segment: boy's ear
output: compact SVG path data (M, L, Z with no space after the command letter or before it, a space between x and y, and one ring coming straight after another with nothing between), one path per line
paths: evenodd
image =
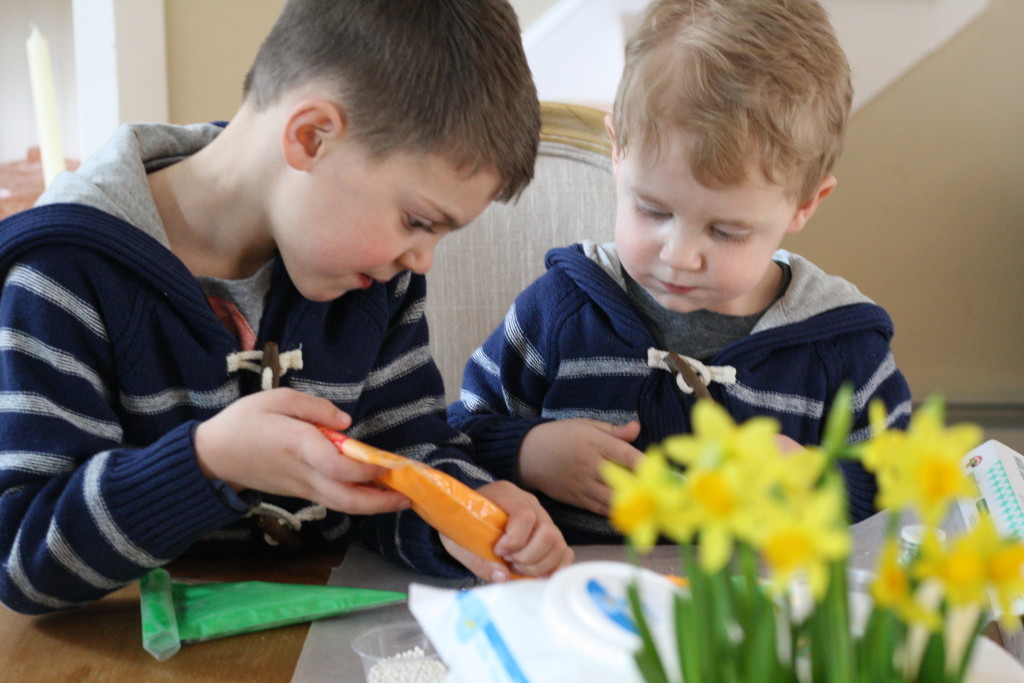
M343 112L337 105L323 99L308 99L300 102L292 109L283 131L281 144L286 163L296 170L307 171L326 153L326 143L339 139L344 135L347 122Z
M828 175L820 184L811 198L798 207L787 233L792 234L800 231L805 226L820 204L835 188L837 184L837 179L832 175Z

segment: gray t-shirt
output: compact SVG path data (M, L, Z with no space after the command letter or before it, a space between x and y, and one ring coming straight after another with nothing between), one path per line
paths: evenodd
M661 349L673 351L706 362L728 345L748 335L771 305L759 312L744 316L733 316L704 310L682 313L670 311L661 305L640 285L622 269L622 273L628 297L657 340ZM792 276L790 267L785 263L774 262L783 269L784 279L776 300L786 291Z
M210 124L176 126L160 124L126 124L120 128L104 147L85 161L77 172L59 174L50 189L39 199L38 205L60 202L72 202L95 207L129 222L170 249L168 238L148 185L148 173L164 168L196 152L215 138L223 128ZM265 298L270 286L273 262L268 262L251 277L240 280L225 280L203 277L197 279L206 296L216 296L234 303L257 336Z

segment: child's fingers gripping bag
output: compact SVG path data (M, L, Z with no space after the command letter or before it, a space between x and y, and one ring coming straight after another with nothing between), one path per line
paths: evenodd
M432 527L462 547L485 559L496 562L502 562L493 552L494 545L504 532L508 515L493 502L447 474L419 462L379 449L327 428L320 427L321 432L325 434L342 454L359 461L384 467L389 471L377 479L383 485L407 496L412 503L412 509Z

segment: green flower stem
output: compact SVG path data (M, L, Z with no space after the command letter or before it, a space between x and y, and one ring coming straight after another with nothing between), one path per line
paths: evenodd
M758 581L756 556L751 547L745 544L739 544L737 553L741 572L738 578L738 587L734 595L737 615L741 623L744 635L741 652L742 658L742 671L745 677L759 675L774 680L778 666L776 648L774 608L771 602L766 599Z
M852 402L853 388L851 383L845 382L839 388L827 416L821 446L823 452L832 464L837 460L843 457L847 448L847 441L852 426L853 418Z
M895 650L902 644L905 631L899 628L899 623L895 615L891 610L880 608L872 608L863 636L857 644L858 661L862 664L859 670L859 680L865 683L894 683L900 680L900 674L895 667Z
M896 540L899 538L901 523L902 525L902 513L898 510L886 510L886 539Z
M856 679L856 662L854 655L852 638L849 627L845 562L831 562L829 584L825 598L809 619L810 624L811 656L812 671L815 683L853 683Z
M947 675L945 667L944 627L931 634L922 656L917 678L918 683L944 683L952 680Z
M712 598L711 604L712 610L711 618L716 626L715 635L719 657L718 667L721 681L726 682L739 681L739 669L740 657L743 644L741 639L737 644L729 634L729 626L736 624L736 612L732 595L733 583L726 567L709 575Z
M724 653L720 651L722 642L725 638L725 623L715 622L713 600L710 577L701 567L694 546L687 546L681 550L685 575L689 579L693 608L703 634L703 641L700 653L702 676L709 681L720 681L718 670L719 665Z
M638 582L634 580L627 586L627 594L631 609L641 637L641 646L639 651L633 657L646 683L670 683L657 649L654 643L642 606L639 594Z
M702 683L706 680L701 660L702 644L701 630L703 625L698 622L692 599L677 592L674 596L674 609L676 642L680 660L681 672L685 683Z
M751 547L745 544L740 544L738 553L741 575L740 573L742 590L739 594L742 600L740 607L741 614L748 609L753 610L764 597L759 581L757 558L755 553Z
M751 612L753 617L752 622L745 631L742 647L744 655L743 681L764 680L778 681L782 679L780 666L777 659L776 624L771 603L761 602Z

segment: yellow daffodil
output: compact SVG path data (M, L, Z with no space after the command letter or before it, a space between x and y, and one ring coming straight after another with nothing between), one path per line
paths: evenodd
M826 680L851 680L863 665L868 680L918 680L918 673L944 666L951 679L959 674L991 594L998 603L1007 627L1021 625L1012 615L1013 601L1024 596L1024 541L1000 538L991 520L983 515L979 525L944 549L935 531L956 497L977 495L973 483L960 466L964 455L980 441L981 432L975 425L944 426L941 401L927 402L914 413L908 430L892 429L882 402L869 406L872 437L863 444L850 445L853 390L846 384L835 399L821 444L783 455L777 442L779 426L775 420L758 417L737 425L723 406L710 401L697 401L691 414L693 433L670 437L650 449L633 471L610 463L601 469L612 491L610 520L638 551L648 551L661 535L681 544L699 543L699 552L687 548L680 557L690 580L690 592L677 597L678 661L684 673L725 670L733 681L793 676L807 652L813 661L808 669ZM858 455L879 482L878 504L898 516L909 509L928 527L915 560L900 559L896 538L886 540L870 588L873 607L863 629L850 625L850 598L834 582L847 570L851 546L846 493L836 461ZM636 654L636 662L664 680L656 644L649 642ZM929 647L940 629L945 635L945 650ZM767 634L773 623L784 630ZM758 574L766 570L767 589ZM633 616L642 621L644 609Z
M778 482L780 495L784 499L798 504L801 499L812 494L818 485L828 463L825 455L818 447L808 447L796 451L785 456L779 460L780 465Z
M676 542L688 542L699 529L701 566L708 571L720 570L729 559L736 538L747 538L752 535L756 512L767 498L779 475L782 459L775 441L779 425L773 420L757 417L738 426L721 406L711 401L698 401L692 413L694 433L665 439L660 450L670 459L687 467L678 507L662 517L664 523L663 532Z
M864 446L863 461L866 467L877 474L880 490L878 503L881 508L900 508L909 507L915 510L926 525L934 526L944 518L951 503L958 497L968 497L974 494L974 485L964 473L960 464L961 458L981 441L981 430L975 425L967 424L944 427L935 404L925 404L913 414L908 431L886 430L880 426L884 421L884 408L874 402L869 409L875 435Z
M944 585L948 601L953 605L960 606L983 602L990 590L995 595L1006 625L1011 628L1019 628L1020 621L1012 616L1012 602L1024 596L1024 543L1016 539L1002 539L989 515L981 515L974 529L956 538L948 552L937 546L923 546L921 561L917 569L921 576L937 578Z
M890 457L898 454L905 438L905 433L901 430L893 429L889 427L887 419L887 409L882 401L876 399L870 403L868 409L869 421L872 435L869 441L865 443L861 453L861 459L864 465L878 475L886 471L889 466L899 462L896 458Z
M850 547L850 536L844 513L845 503L841 487L827 486L803 498L800 505L779 504L766 506L761 510L760 523L761 529L759 542L765 562L771 575L773 591L778 594L784 591L795 577L806 577L816 602L823 597L828 585L828 563L847 557Z
M900 562L898 544L894 539L888 539L883 548L876 571L876 576L870 587L872 598L877 606L892 611L906 623L923 625L931 632L940 626L940 618L937 612L927 609L915 598L914 585L909 568Z
M717 469L704 469L688 472L684 479L682 507L677 513L678 525L685 530L692 528L699 529L701 550L700 557L702 566L708 571L717 571L725 565L732 553L734 536L748 534L751 527L748 502L742 479L736 476L735 468L724 467ZM676 541L672 530L665 530Z
M724 461L749 460L771 463L778 461L780 453L774 437L779 433L778 421L768 418L752 418L738 426L722 406L712 401L698 401L691 414L694 432L690 435L671 437L662 442L665 450L671 459L688 467L714 467Z
M907 568L898 561L899 550L896 542L892 539L888 539L881 553L875 579L872 583L870 589L872 597L878 606L893 609L901 605L911 597L911 579Z
M995 593L1000 612L1000 622L1006 630L1015 631L1021 628L1021 620L1015 616L1012 608L1014 601L1024 597L1024 544L1017 540L1013 540L1004 543L994 551L987 568L988 579L991 590Z
M671 512L680 499L680 475L670 467L663 455L652 451L644 456L633 471L611 462L605 462L602 468L602 475L612 489L610 520L613 526L627 536L632 546L641 552L648 552L656 541L662 526L662 518Z

